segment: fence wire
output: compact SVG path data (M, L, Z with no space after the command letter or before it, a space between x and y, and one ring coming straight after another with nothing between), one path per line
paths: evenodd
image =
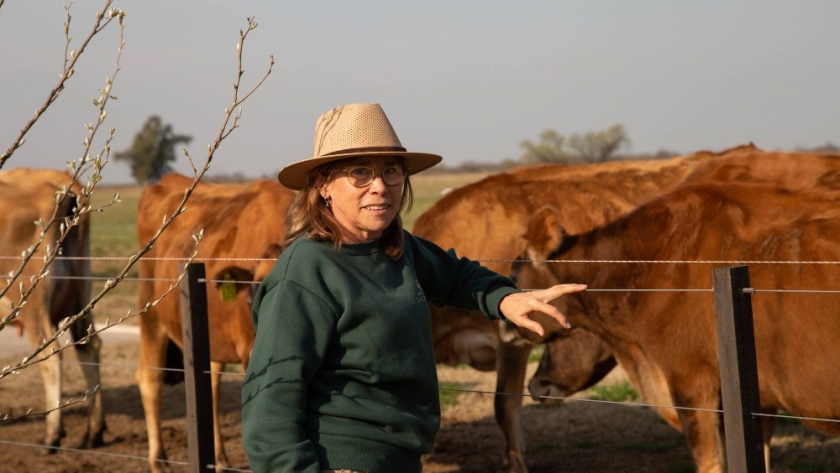
M612 260L548 259L544 260L512 259L470 258L475 261L484 263L488 262L513 263L548 263L552 264L567 263L596 264L718 264L735 265L766 264L789 265L805 265L809 264L822 265L840 265L840 261L822 260ZM222 261L220 262L273 262L277 259L256 257L196 257L195 262ZM122 261L127 261L130 256L57 256L54 260ZM141 260L152 261L170 261L179 262L188 261L188 257L157 257L143 256ZM22 260L21 255L0 255L0 259Z
M785 261L737 260L532 260L510 259L476 259L480 262L568 264L683 264L748 265L838 265L840 261ZM587 402L618 405L628 407L636 407L722 413L721 409L710 409L654 404L639 402L615 401L577 397L547 396L532 396L528 394L454 388L439 388L444 391L500 396L511 396L544 400L557 400L567 402ZM65 447L57 447L0 439L0 444L4 444L23 447L48 449L137 460L148 461L148 457ZM713 292L712 288L588 288L587 292L659 292L668 293ZM185 373L185 369L108 363L91 363L65 360L47 360L52 363L98 365L102 367L110 367L180 372ZM749 288L745 290L752 294L765 293L840 294L840 290L832 289L773 289ZM840 419L833 419L758 412L750 415L761 417L790 419L803 421L840 423ZM275 261L274 259L229 257L227 258L208 258L196 259L196 262L218 261L231 262L254 262ZM125 261L128 257L70 257L60 256L55 259L103 261ZM57 279L108 281L110 277L84 276L50 276ZM261 284L259 281L251 281L203 279L198 282L211 283ZM174 282L178 279L126 277L122 281L153 281ZM203 371L202 374L243 377L244 373L209 371ZM208 469L248 473L252 470L220 467L214 465L207 465ZM188 258L150 257L143 257L147 260L184 262ZM187 462L164 460L155 461L172 465L189 466ZM21 260L20 256L0 256L0 260L7 259Z
M118 453L104 452L93 450L73 448L69 447L51 446L21 442L4 439L0 439L0 444L4 444L28 448L47 449L57 451L62 451L86 454L112 457L136 460L149 461L148 457ZM155 462L165 464L185 466L189 466L188 462L170 460L156 459Z
M549 396L543 395L535 396L523 393L513 393L498 391L475 390L459 388L441 387L438 391L445 392L454 392L518 397L525 398L535 398L541 400L557 400L571 402L587 402L619 405L629 407L640 407L670 409L679 410L723 413L722 409L712 409L647 403L641 402L615 401L577 397ZM81 362L66 360L47 360L48 363L57 363L63 365L97 365L101 367L111 367L133 369L144 369L164 371L185 373L185 369L123 364ZM763 413L750 413L754 416L777 417L791 419L840 423L839 419L794 416L790 415ZM245 373L205 370L201 374L211 375L230 376L241 378L245 378Z

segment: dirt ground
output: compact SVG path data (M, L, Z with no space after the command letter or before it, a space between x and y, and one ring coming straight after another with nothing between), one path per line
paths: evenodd
M564 472L569 473L618 472L651 473L685 473L695 471L681 434L673 430L648 408L578 401L550 407L538 405L527 399L523 417L528 447L527 462L532 473ZM39 418L0 424L0 472L9 473L145 472L147 448L144 418L138 390L133 378L138 348L134 343L104 346L102 374L108 429L105 438L107 445L89 452L63 451L50 455L41 455L35 447L20 444L38 444L43 434L43 420ZM445 409L434 453L424 459L425 473L502 471L504 440L493 419L492 394L463 393L457 396L456 404ZM773 442L772 459L775 473L824 473L840 471L840 438L827 436L791 421L781 421ZM22 414L31 407L41 411L43 396L39 374L33 370L0 380L0 412L14 416ZM184 391L181 385L165 388L163 430L164 442L170 460L187 462ZM223 433L232 468L248 469L240 440L239 395L241 375L225 376L223 388ZM441 382L456 383L463 389L493 391L494 373L481 373L471 369L440 367ZM62 445L71 445L83 435L84 410L74 406L66 410L67 435ZM63 368L68 380L65 390L66 396L80 397L84 390L78 365L66 363ZM172 466L172 472L187 471L186 467Z

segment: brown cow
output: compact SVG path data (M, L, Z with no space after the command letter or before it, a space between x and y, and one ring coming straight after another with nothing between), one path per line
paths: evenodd
M19 268L21 253L36 242L41 231L33 222L40 218L47 224L55 213L59 221L48 229L40 249L25 267L20 280L29 285L29 277L40 270L46 246L56 244L59 234L59 225L65 216L71 216L81 190L68 173L55 170L18 168L0 172L0 201L5 203L0 216L0 257L0 273L6 274ZM33 348L54 334L59 322L80 312L90 300L90 261L80 258L89 257L89 213L79 216L78 225L72 227L62 247L63 258L54 260L47 276L30 296L16 320L17 330L25 332ZM93 392L100 384L99 363L101 342L99 336L93 335L86 344L74 345L89 392ZM101 391L90 396L87 432L79 444L83 447L102 445L105 423ZM62 371L59 363L38 363L44 385L47 409L53 409L61 403ZM46 415L45 447L58 446L64 434L61 408ZM73 340L80 340L94 321L90 312L71 327L70 334ZM17 301L16 290L5 294L0 317L6 317L10 312L10 302ZM56 207L55 194L66 186L73 192ZM57 341L46 348L46 352L59 348Z
M284 239L284 216L294 194L274 180L259 180L246 186L200 183L186 205L187 209L163 234L147 257L140 261L139 307L143 307L164 293L179 273L179 265L193 252L194 244L191 235L205 230L196 261L205 263L207 278L216 281L229 280L236 289L235 300L223 302L219 282L208 288L208 317L212 373L215 450L217 466L226 466L227 462L220 431L218 408L219 373L227 362L247 365L255 336L250 315L250 291L244 289L253 278L253 272L244 270L223 259L272 257L276 259L278 246ZM140 367L160 368L166 366L167 348L170 340L182 347L182 330L179 297L171 294L140 317L141 346ZM164 217L175 209L192 180L174 173L163 177L158 184L145 187L138 206L138 236L141 244L148 242ZM160 435L161 390L165 374L160 370L139 368L136 375L145 412L149 442L149 460L152 471L159 471L159 461L166 458ZM267 272L273 262L264 262L262 271Z
M761 289L830 289L840 274L837 265L811 264L807 261L840 261L840 193L835 190L790 190L777 186L749 183L711 182L684 186L643 206L625 217L590 232L571 236L556 224L563 219L550 207L536 213L529 226L529 245L522 257L529 260L734 261L805 261L799 264L755 264L750 267L752 286ZM573 294L554 302L573 325L591 331L605 341L640 393L652 404L703 409L691 410L657 409L669 423L685 432L699 473L724 472L725 466L720 415L707 411L719 409L721 399L713 297L707 292L629 292L634 289L711 288L711 264L613 264L533 263L519 262L513 264L513 273L520 287L542 287L560 282L588 282L590 289L627 288L628 292L593 292ZM785 410L797 416L840 420L840 404L833 398L840 385L840 346L835 342L840 334L840 299L834 294L787 293L767 291L752 298L762 412ZM806 425L840 434L837 423L803 420ZM772 434L773 418L764 418L765 446Z
M748 147L740 147L721 154L718 158L702 164L686 179L686 183L697 183L708 181L768 183L778 185L793 191L816 189L828 191L840 191L840 156L829 154L817 154L801 152L766 152ZM593 350L595 343L583 344L579 341L574 343L576 348L589 348L588 352L580 351L576 357L571 347L564 347L564 342L557 341L548 347L529 385L532 396L564 397L576 392L582 377L588 376L587 362L598 371L603 371L603 367L594 365L605 362L604 354ZM555 334L578 337L575 331L560 330L559 332L550 331L549 338ZM552 358L564 361L552 364ZM571 373L567 366L571 366L575 371Z
M622 161L576 166L536 166L494 175L450 192L418 218L411 231L416 235L430 240L445 248L454 248L460 255L479 260L490 269L503 274L509 273L510 261L525 248L528 218L541 206L550 203L558 207L575 231L586 231L629 212L639 204L679 184L700 164L714 154L707 154L653 161ZM499 325L479 313L431 307L436 360L440 363L466 363L478 369L490 370L498 366L497 391L503 393L523 393L527 360L534 343L542 342L538 337L519 333L504 325L500 340ZM524 446L520 417L521 396L497 395L495 401L496 418L507 440L506 461L511 472L527 472L522 454ZM570 363L565 366L571 374L591 379L592 361L577 356L573 361L581 363L579 371ZM603 348L598 341L587 339L579 348L589 348L592 355L603 353ZM578 390L589 386L577 383Z

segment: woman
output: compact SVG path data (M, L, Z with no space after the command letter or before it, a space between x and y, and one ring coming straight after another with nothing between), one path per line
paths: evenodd
M422 471L421 454L431 452L441 417L428 303L481 310L489 317L508 321L543 334L543 328L528 316L537 310L555 317L564 327L568 325L563 315L548 302L564 294L585 289L584 285L560 285L541 291L519 292L510 280L402 230L400 211L411 204L412 193L409 176L433 166L442 160L438 155L405 151L379 104L351 104L328 111L317 120L314 157L282 168L277 179L287 187L300 191L288 212L286 248L270 275L261 284L252 307L256 338L243 389L243 442L252 468L256 473L343 471L375 473Z

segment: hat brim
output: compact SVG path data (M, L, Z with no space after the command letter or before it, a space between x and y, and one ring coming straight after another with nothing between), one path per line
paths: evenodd
M404 158L408 171L408 175L412 175L430 168L442 161L442 157L438 155L427 153L386 151L380 152L369 152L346 153L308 159L289 164L280 170L277 177L279 182L286 187L295 190L299 190L307 186L310 174L314 169L326 163L359 156L399 156Z

